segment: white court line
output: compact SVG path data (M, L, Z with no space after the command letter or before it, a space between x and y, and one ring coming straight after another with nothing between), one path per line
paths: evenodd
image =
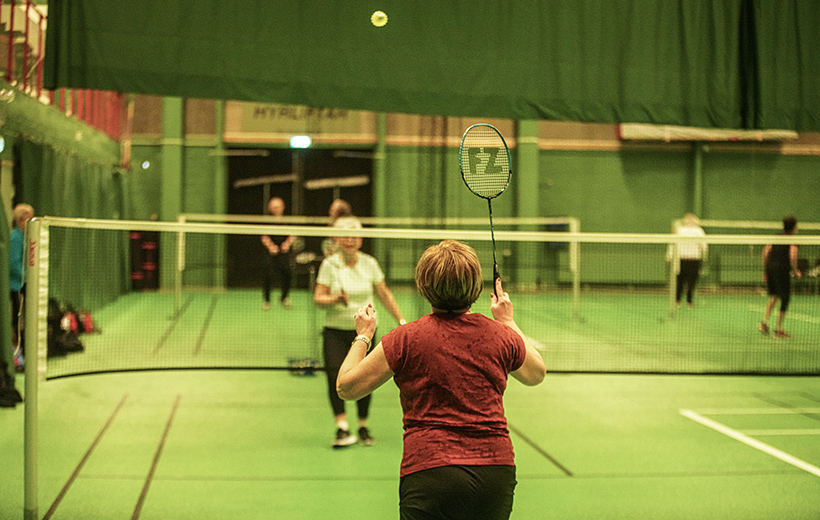
M701 409L700 413L704 415L781 415L804 414L820 414L820 407L805 407L801 408L727 408L705 409Z
M767 430L744 430L742 433L746 435L755 436L801 436L820 435L820 429L771 429Z
M800 321L802 321L814 324L820 324L820 318L805 314L797 312L788 312L788 318Z
M788 319L793 320L801 321L814 324L820 324L820 318L802 313L789 311L788 314ZM762 307L756 306L749 304L746 308L751 311L760 312Z
M820 468L799 459L793 456L728 427L690 410L681 409L680 414L690 419L749 446L781 460L796 467L814 475L820 477Z

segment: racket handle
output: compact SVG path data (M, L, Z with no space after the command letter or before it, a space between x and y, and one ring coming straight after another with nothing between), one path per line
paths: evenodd
M493 276L493 292L497 298L498 297L497 288L496 290L497 284L497 280L500 279L500 275L498 267L498 265L494 263Z

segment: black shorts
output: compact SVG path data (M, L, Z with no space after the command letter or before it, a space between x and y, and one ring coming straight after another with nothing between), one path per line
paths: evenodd
M766 270L767 278L767 288L770 296L777 296L783 298L788 298L791 290L791 278L789 268L771 268Z
M453 465L419 471L402 477L400 483L400 520L508 520L512 510L514 490L517 482L515 478L516 470L515 466L496 465L478 466Z
M786 312L789 308L791 289L791 276L789 268L778 267L766 269L768 295L780 298L780 312Z

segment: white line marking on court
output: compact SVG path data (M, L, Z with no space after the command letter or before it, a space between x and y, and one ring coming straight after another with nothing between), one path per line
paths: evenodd
M788 319L793 320L801 321L814 324L820 324L820 318L813 316L797 312L789 311L788 314ZM762 309L758 306L754 306L752 304L748 305L748 310L758 312Z
M749 446L759 450L780 460L812 474L816 476L820 477L820 468L799 459L793 456L728 427L718 422L712 420L690 410L681 409L680 414L690 419Z
M728 408L702 409L699 412L705 415L782 415L805 414L820 414L820 407L805 407L801 408Z
M742 433L746 435L755 436L805 436L820 435L820 429L770 429L766 430L744 430Z
M805 314L797 312L789 312L788 315L789 319L793 319L795 320L802 321L814 324L820 324L820 318Z

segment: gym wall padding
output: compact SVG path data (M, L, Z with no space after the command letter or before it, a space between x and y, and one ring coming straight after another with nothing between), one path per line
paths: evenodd
M45 87L89 88L190 98L243 100L391 112L536 120L655 123L703 127L820 130L820 61L815 50L820 47L820 11L812 0L518 0L509 3L492 0L391 0L352 2L289 0L240 3L217 0L143 0L131 2L50 0L45 69ZM373 27L368 18L378 8L390 17L384 28Z

